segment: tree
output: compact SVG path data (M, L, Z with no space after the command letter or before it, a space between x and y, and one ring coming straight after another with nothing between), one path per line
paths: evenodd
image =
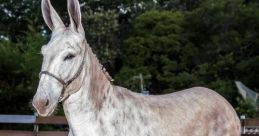
M11 0L13 1L6 0L2 0L0 6L0 16L1 20L0 25L0 40L4 38L4 39L8 39L16 42L20 37L25 36L28 30L33 31L42 31L42 25L38 23L42 21L40 9L40 1L34 0L21 0L23 1L17 0Z
M38 74L40 70L42 57L39 52L41 45L47 41L42 35L37 33L27 34L26 39L18 40L17 44L9 41L1 42L0 45L0 51L1 55L0 57L1 61L0 66L0 98L1 114L32 114L33 112L30 104L29 103L33 96L33 95L37 88L38 80Z
M148 88L154 92L152 93L162 93L169 92L164 90L171 89L170 93L173 89L180 89L178 88L170 88L174 85L178 83L176 79L172 78L179 74L182 69L181 64L181 56L182 50L185 45L189 45L187 40L182 37L183 30L181 25L183 20L183 15L181 12L155 11L149 11L137 17L134 26L133 31L133 35L126 40L122 48L123 60L123 66L121 70L115 79L119 83L124 85L130 87L131 80L129 80L133 75L137 75L142 72L145 75L151 75L151 77L146 84L149 84ZM182 78L193 76L187 72L182 74ZM131 88L137 90L137 85ZM191 79L191 83L195 78Z
M258 43L259 45L258 38L259 33L257 32L259 21L259 15L258 4L254 3L244 3L244 0L239 0L235 1L229 0L221 0L216 2L212 0L207 0L202 3L200 7L189 13L186 16L185 27L186 35L192 44L203 53L196 54L192 61L195 62L193 66L201 65L205 63L209 62L208 65L213 64L218 67L215 71L214 75L218 76L213 79L220 78L224 80L240 80L245 82L249 86L253 88L258 88L258 84L253 82L257 77L258 70L252 67L256 67L255 61L258 56Z
M86 35L86 39L93 49L93 50L97 55L103 65L113 74L116 72L116 68L115 64L120 50L120 46L119 46L121 42L118 38L119 30L118 18L118 14L114 11L109 10L107 11L102 10L97 12L92 12L94 11L90 10L87 12L83 12L82 17L82 19Z

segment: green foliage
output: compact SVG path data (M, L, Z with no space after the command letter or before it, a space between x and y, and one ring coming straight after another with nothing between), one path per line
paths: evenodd
M251 103L250 101L244 100L238 97L237 98L238 106L234 109L239 113L240 117L242 115L244 115L249 118L254 118L259 116L259 112L256 111L254 107Z
M40 71L41 61L41 57L39 52L41 45L46 42L44 38L39 34L28 34L25 39L21 40L17 43L12 43L8 41L4 42L1 42L0 47L0 61L1 59L0 68L0 98L1 114L11 114L9 113L18 114L31 114L33 113L29 103L32 98L37 86L38 78L38 72Z
M118 20L118 14L113 11L110 10L106 11L102 10L97 12L94 12L91 10L82 14L82 18L86 35L87 40L90 45L95 53L96 53L101 62L112 74L115 73L116 68L115 65L115 60L118 55L119 51L120 51L119 44L121 42L118 38L118 31L119 27Z
M243 81L249 84L249 86L253 86L253 87L258 89L259 85L258 87L258 81L255 79L259 79L259 69L258 71L259 63L259 56L254 56L256 57L253 57L245 59L240 60L240 62L238 62L236 66L237 72L237 76L241 78L242 80Z
M0 16L1 20L0 25L0 40L1 40L3 36L9 39L9 40L17 42L17 41L21 36L25 36L28 30L32 31L41 31L41 27L43 27L38 23L42 22L42 18L39 18L41 13L40 10L40 1L36 0L21 0L23 1L17 0L11 0L13 1L7 0L2 0L0 6Z
M250 3L246 4L243 0L231 1L233 0L223 0L215 1L211 0L207 0L202 3L202 6L187 14L185 20L185 24L187 36L191 43L203 53L196 54L192 61L197 63L194 65L201 65L204 63L211 62L214 66L219 78L231 80L240 80L244 82L249 86L253 88L258 88L258 84L253 81L257 78L258 69L255 69L257 63L255 63L258 55L258 30L257 32L259 21L259 13L258 4L254 4Z
M157 0L158 3L160 8L168 10L192 10L198 6L201 0Z
M123 68L115 78L118 83L123 85L128 86L122 79L132 78L134 75L138 75L138 73L149 74L153 76L149 79L148 79L146 83L154 87L156 91L155 93L164 93L159 91L166 89L172 84L173 77L177 74L180 68L178 65L180 63L180 58L182 54L182 45L185 45L186 41L181 35L183 32L181 24L183 20L183 14L180 12L169 12L149 11L136 18L134 25L133 34L130 38L126 40L122 48L123 52ZM125 74L126 71L130 71L129 74ZM183 74L184 77L189 74ZM129 77L125 76L132 75Z

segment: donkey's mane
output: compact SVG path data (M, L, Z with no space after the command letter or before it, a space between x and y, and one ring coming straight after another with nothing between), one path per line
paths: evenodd
M109 74L106 69L100 62L95 53L93 53L92 49L89 45L88 43L85 43L86 48L89 50L89 56L90 54L98 66L99 68L100 66L101 70L109 81L111 82L115 81L114 80Z

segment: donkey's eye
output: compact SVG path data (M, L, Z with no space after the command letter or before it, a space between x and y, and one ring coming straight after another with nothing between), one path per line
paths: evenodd
M72 54L68 54L64 59L64 61L69 60L75 57L76 56Z

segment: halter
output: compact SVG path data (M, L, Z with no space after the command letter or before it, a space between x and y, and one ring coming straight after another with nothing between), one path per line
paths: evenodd
M66 100L70 95L69 93L66 97L65 95L65 91L68 86L79 76L83 69L84 63L85 63L85 59L86 49L85 49L82 62L77 72L70 80L66 81L60 78L54 74L51 73L47 71L42 71L39 73L39 77L41 77L42 74L44 74L52 77L61 83L63 87L62 88L61 94L59 98L58 102L62 102ZM83 44L85 41L84 39Z

